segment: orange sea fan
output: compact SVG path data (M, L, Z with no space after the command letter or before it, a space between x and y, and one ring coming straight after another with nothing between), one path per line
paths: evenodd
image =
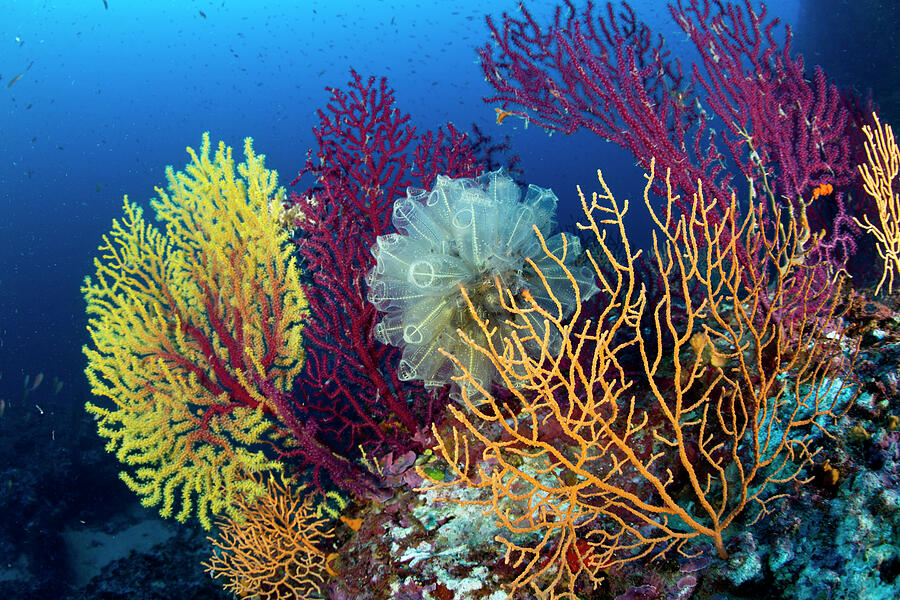
M625 225L628 202L618 203L598 170L601 189L588 198L578 189L585 220L578 227L597 243L585 253L600 285L600 303L588 313L577 281L557 258L575 301L572 315L545 309L526 288L518 299L500 287L495 302L522 324L501 337L496 322L478 314L465 289L461 292L486 344L459 330L460 337L495 367L503 394L478 383L464 363L443 350L460 369L461 402L448 405L455 424L432 428L439 469L418 467L424 490L441 500L477 509L503 529L494 539L500 544L505 564L517 574L505 587L510 598L531 595L544 600L578 600L588 584L596 590L609 570L632 561L695 556L710 541L722 561L729 558L729 542L739 530L771 512L792 487L806 483L819 452L819 435L834 437L834 424L851 406L857 392L848 378L857 349L841 330L841 279L837 279L816 319L786 320L779 318L794 302L794 290L808 291L817 273L805 258L819 240L800 219L775 207L768 222L763 217L767 208L756 196L742 213L734 194L717 222L711 217L718 201L693 193L690 213L678 216L671 172L665 173L666 208L658 214L652 207L656 160L651 159L643 195L652 227L651 271L661 284L658 298L650 302L636 267L641 251L631 245ZM551 328L560 342L551 347ZM547 296L557 297L544 279ZM553 255L541 236L544 253Z
M270 476L265 494L252 503L242 502L237 506L244 518L242 522L229 518L218 521L219 534L218 538L210 538L215 548L214 554L204 566L214 578L223 577L226 581L224 588L241 598L252 597L261 600L301 600L325 597L323 589L330 572L328 561L332 558L323 548L326 541L333 537L332 530L325 527L328 517L317 518L312 495L303 493L303 488L293 489Z

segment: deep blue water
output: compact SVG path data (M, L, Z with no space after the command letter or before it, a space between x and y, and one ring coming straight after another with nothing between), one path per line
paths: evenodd
M204 130L236 147L248 135L286 183L295 175L313 141L311 129L328 97L325 86L345 86L351 66L364 75L388 76L400 109L411 113L415 126L424 130L449 121L466 130L474 121L491 135L510 135L527 181L554 189L561 200L560 222L571 222L577 182L590 190L598 167L603 168L615 190L632 194L641 182L630 155L587 134L549 137L535 126L527 130L511 119L498 128L493 108L480 100L487 92L473 49L486 42L485 10L496 16L516 9L515 1L406 2L402 1L153 1L89 0L58 2L3 0L0 36L0 282L0 399L20 400L25 376L44 372L48 384L54 375L66 383L55 399L47 383L30 398L34 402L84 402L87 391L82 375L86 317L79 289L101 236L120 213L123 193L143 202L154 196L153 186L165 183L164 166L182 167L187 161L185 145L197 146ZM631 3L641 17L666 36L676 53L688 51L684 35L675 31L662 2L642 0ZM798 5L793 1L775 3L788 22L795 19ZM546 3L532 2L538 16Z

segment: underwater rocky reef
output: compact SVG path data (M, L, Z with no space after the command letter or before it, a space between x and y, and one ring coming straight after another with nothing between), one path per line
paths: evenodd
M32 453L42 468L0 463L0 503L9 522L26 523L27 538L0 527L0 547L12 558L0 589L21 597L468 600L887 599L900 597L900 298L900 151L876 104L838 85L792 49L790 29L748 1L673 0L667 12L697 52L684 64L628 3L565 2L541 17L528 8L488 17L478 60L498 127L521 124L560 134L588 134L626 149L645 173L636 197L614 190L603 171L574 190L550 190L521 171L513 142L445 123L427 131L414 127L387 80L353 71L344 87L331 87L297 177L285 183L249 137L238 151L205 132L182 168L169 167L148 213L126 196L82 286L90 338L83 350L92 398L85 411L59 408L42 420L0 406L2 457ZM581 209L573 228L560 232L556 208L564 194ZM91 498L97 481L119 477L121 497ZM35 445L49 430L67 435L65 444ZM45 499L61 488L79 490L50 506ZM50 544L67 550L57 559L40 552Z

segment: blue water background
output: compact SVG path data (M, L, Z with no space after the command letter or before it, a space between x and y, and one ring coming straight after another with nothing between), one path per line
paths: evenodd
M509 118L498 128L493 107L481 101L490 91L481 74L474 49L489 39L483 15L516 10L516 1L399 2L285 1L142 1L94 0L55 2L3 0L0 34L0 276L0 400L32 410L54 402L82 402L88 398L81 347L87 340L84 303L79 290L102 236L121 212L123 194L146 205L157 185L165 185L164 166L182 168L188 159L184 146L198 146L203 131L236 147L249 135L285 184L296 174L314 140L310 132L329 97L324 86L346 86L351 66L364 75L388 76L400 109L411 114L420 132L449 121L466 130L474 121L491 135L510 135L527 181L554 189L561 200L560 222L570 225L576 214L575 184L596 190L596 168L602 168L618 197L636 200L643 181L630 154L589 134L549 137L540 129ZM665 36L673 52L690 58L690 44L670 20L664 1L642 0L631 3L640 17ZM799 5L795 0L770 3L787 22L795 22ZM44 372L45 382L23 403L24 379ZM543 15L550 3L531 2L535 15ZM52 395L52 377L65 382L58 396ZM646 221L636 220L632 228L638 238ZM7 88L18 72L24 75Z

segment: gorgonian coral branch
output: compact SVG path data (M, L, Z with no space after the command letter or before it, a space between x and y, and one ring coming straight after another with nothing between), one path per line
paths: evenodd
M402 452L416 447L445 399L424 394L420 385L399 380L396 371L399 355L396 349L378 342L373 335L378 313L368 301L365 277L374 262L370 250L377 236L389 232L394 202L410 186L428 186L438 174L470 177L483 169L467 136L453 127L420 134L409 124L410 117L396 108L394 94L385 79L363 78L354 71L346 89L328 88L332 96L327 108L319 112L320 122L313 130L319 148L310 155L295 184L307 175L315 178L305 191L291 195L295 241L310 283L307 289L311 318L306 335L309 360L302 376L303 399L294 406L299 419L316 424L320 440L342 456L356 456L360 446L370 452L393 450Z
M587 256L600 284L600 311L586 316L580 302L570 316L548 309L532 293L502 294L503 309L522 318L528 326L504 336L470 298L467 306L479 329L477 337L461 332L464 343L496 368L505 393L502 397L481 383L466 356L447 355L460 370L462 406L449 405L458 426L433 429L436 453L448 467L444 470L418 468L427 488L446 500L480 507L506 531L497 539L518 574L509 592L530 589L542 597L575 600L579 577L598 585L602 571L626 562L683 552L691 541L710 539L721 557L728 557L727 531L745 511L758 518L771 510L786 482L803 483L817 451L816 441L853 402L854 392L841 376L853 363L843 352L838 310L839 284L816 319L782 320L777 315L794 304L794 290L812 285L816 269L801 259L809 250L795 221L785 230L765 220L760 198L752 198L743 216L734 197L719 222L709 218L716 205L699 193L692 198L690 214L676 217L673 186L667 172L665 209L655 210L650 196L655 176L651 169L643 195L653 229L652 264L664 287L659 302L649 303L634 273L639 252L631 245L623 222L628 206L618 204L600 174L601 192L581 199L586 219L580 225L597 243ZM580 297L580 280L540 235L543 253L564 273L570 295ZM530 314L538 313L562 343L552 345ZM545 284L541 292L562 299L555 286ZM746 263L738 252L738 239L752 256ZM463 501L452 489L461 485L471 490Z
M144 221L141 209L124 199L125 219L114 223L94 262L97 274L84 283L91 341L84 350L89 362L86 371L93 393L106 401L87 404L110 451L130 467L121 476L148 506L160 504L162 514L183 520L194 513L207 528L212 514L232 511L237 498L262 492L249 476L254 472L281 468L262 448L280 450L289 431L302 434L283 407L303 363L301 340L306 307L298 268L278 219L284 189L277 189L277 174L264 168L263 157L254 154L249 138L245 145L246 162L235 165L230 149L221 142L213 155L207 134L198 154L189 148L192 160L183 173L167 169L168 191L157 188L161 198L153 202L158 217L168 225L165 234Z
M780 36L778 19L770 18L765 9L755 11L748 0L738 5L714 0L679 0L670 5L671 14L701 55L687 80L677 59L670 59L661 37L656 38L625 1L616 10L610 2L603 9L588 1L581 10L567 0L546 24L539 23L523 5L519 15L504 14L500 23L487 19L492 41L479 50L484 75L497 93L484 99L548 129L570 133L584 128L631 151L645 169L653 156L658 168L669 169L674 187L682 193L673 206L683 214L690 212L689 197L701 187L718 205L713 220L727 209L728 199L736 186L726 160L731 160L759 194L799 212L802 199L811 197L816 186L830 182L837 193L807 207L814 232L826 227L828 234L816 248L828 269L839 270L854 251L857 228L848 216L842 189L853 183L854 164L849 141L854 137L850 106L819 68L810 80L805 77L802 59L791 54L789 28Z

